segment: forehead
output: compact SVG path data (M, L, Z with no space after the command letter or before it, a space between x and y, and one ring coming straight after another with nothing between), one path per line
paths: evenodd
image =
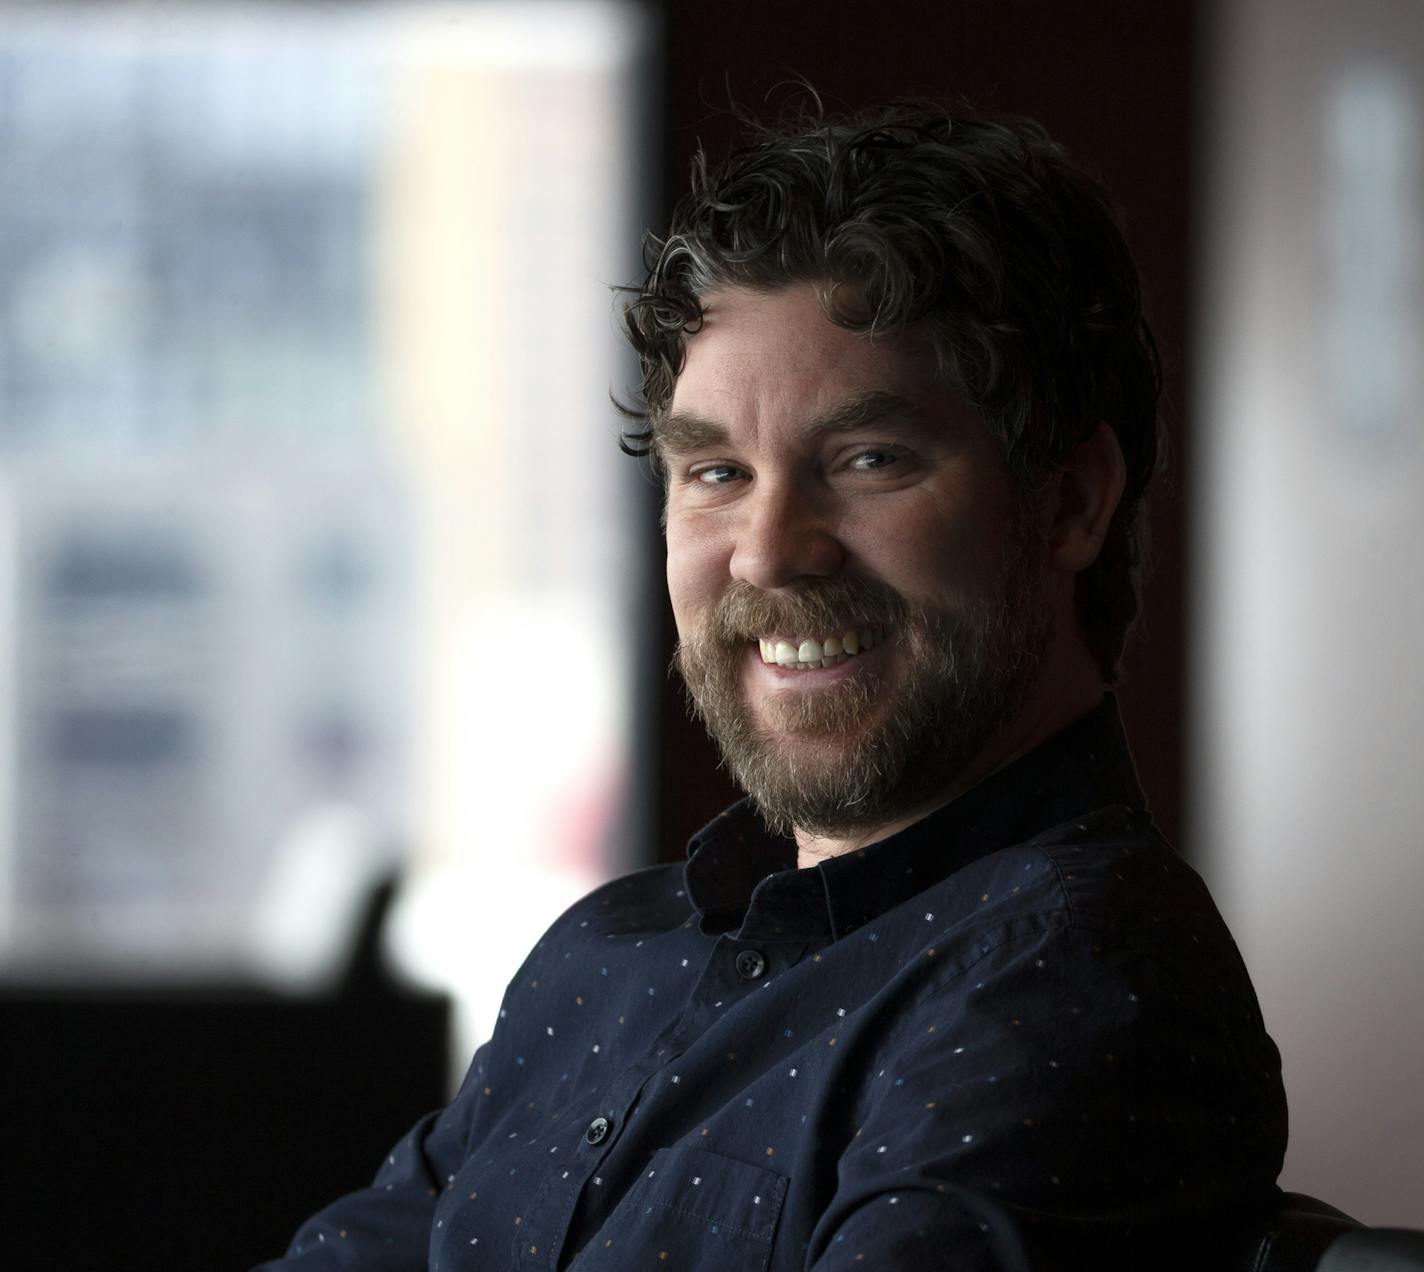
M920 413L925 407L947 408L951 396L936 376L934 359L926 342L913 335L881 337L847 330L826 318L813 285L806 282L769 293L731 287L703 298L705 318L701 328L687 337L685 360L659 434L659 444L684 446L698 430L688 426L700 422L735 431L834 418L853 428L858 413L868 419L899 404L908 412Z

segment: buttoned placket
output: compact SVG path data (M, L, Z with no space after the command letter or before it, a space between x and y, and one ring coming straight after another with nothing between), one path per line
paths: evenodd
M638 1103L651 1082L684 1052L725 1010L770 982L775 975L800 961L810 944L804 940L789 942L749 941L731 932L716 938L685 1007L673 1025L656 1038L649 1049L613 1082L602 1109L591 1109L575 1146L574 1158L546 1177L523 1211L517 1257L521 1268L554 1268L584 1190L618 1152ZM756 975L743 974L755 965Z
M748 941L736 933L727 933L718 937L684 1011L667 1037L668 1061L678 1055L732 1004L770 982L773 977L798 962L809 945L804 939L791 942Z
M587 1122L572 1147L572 1157L545 1177L521 1215L521 1234L516 1251L519 1267L551 1269L555 1266L582 1193L618 1147L636 1105L650 1078L668 1061L666 1042L656 1039L652 1052L642 1055L620 1075L608 1091L601 1109L589 1109Z

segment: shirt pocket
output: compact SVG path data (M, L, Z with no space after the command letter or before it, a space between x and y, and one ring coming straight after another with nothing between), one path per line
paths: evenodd
M660 1150L605 1223L572 1264L569 1272L629 1272L633 1269L675 1269L679 1272L764 1272L768 1264L776 1228L787 1190L787 1178L773 1171L695 1148L673 1147Z

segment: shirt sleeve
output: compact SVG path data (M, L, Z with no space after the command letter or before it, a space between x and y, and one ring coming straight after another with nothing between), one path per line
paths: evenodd
M488 1043L476 1053L460 1092L446 1109L424 1116L387 1154L370 1186L344 1196L308 1219L299 1229L283 1257L258 1264L251 1272L412 1272L425 1272L428 1266L432 1219L439 1195L465 1160L472 1090L481 1082Z
M1225 1239L1237 1217L1270 1194L1284 1147L1284 1111L1276 1052L1263 1031L1249 986L1223 983L1188 991L1201 977L1174 978L1169 965L1065 920L1024 920L988 937L941 969L888 1044L849 1148L838 1160L837 1190L814 1235L806 1262L817 1272L849 1272L869 1267L912 1272L1040 1272L1052 1269L1213 1267L1204 1244Z

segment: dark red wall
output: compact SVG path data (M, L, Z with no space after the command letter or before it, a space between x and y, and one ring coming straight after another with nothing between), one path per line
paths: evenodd
M717 154L737 132L725 111L728 98L761 111L768 92L796 77L811 81L831 108L862 105L909 93L956 97L1035 117L1106 182L1119 206L1145 281L1149 308L1168 366L1167 416L1173 469L1156 499L1153 528L1157 566L1146 596L1145 617L1120 694L1138 765L1159 822L1175 840L1180 822L1182 747L1182 512L1180 482L1184 451L1191 57L1196 6L1188 0L951 0L941 3L756 0L670 0L662 6L665 68L662 98L664 216L682 190L690 156L699 142ZM685 837L735 796L700 728L685 720L678 684L670 678L658 708L664 740L650 784L658 793L655 848L665 860L681 856ZM663 647L670 652L673 624L663 603Z

